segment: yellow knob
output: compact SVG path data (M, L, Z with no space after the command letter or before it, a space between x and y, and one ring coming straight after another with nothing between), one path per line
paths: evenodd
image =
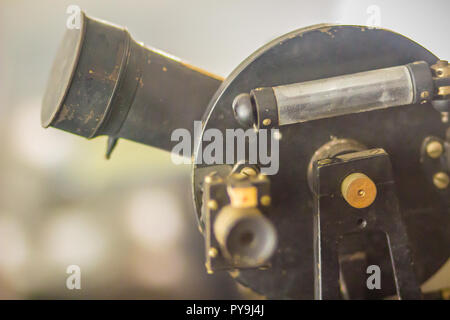
M341 191L344 198L352 207L357 208L365 208L371 205L374 201L376 197L377 191L376 187L374 183L369 177L362 173L352 173L346 177L343 181L341 185Z

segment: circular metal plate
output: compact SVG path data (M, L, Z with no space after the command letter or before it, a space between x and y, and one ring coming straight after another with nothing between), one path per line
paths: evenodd
M419 159L421 144L424 138L431 135L444 138L446 127L440 120L440 115L429 103L349 115L281 127L279 170L278 175L270 176L272 193L272 208L268 217L274 223L279 235L279 245L268 270L240 270L237 280L269 298L313 299L313 200L307 181L307 170L308 164L315 151L329 141L331 137L353 139L370 148L383 147L391 156L400 203L409 234L418 277L422 281L430 277L450 256L450 213L421 170ZM232 101L238 94L258 88L318 79L405 64L421 60L434 64L438 58L413 41L390 31L357 26L341 26L319 25L295 31L273 41L257 51L241 64L223 83L209 105L204 118L204 129L216 128L224 132L225 128L241 128L233 116ZM194 165L193 178L194 201L199 215L201 200L201 178L206 172L216 170L218 166Z

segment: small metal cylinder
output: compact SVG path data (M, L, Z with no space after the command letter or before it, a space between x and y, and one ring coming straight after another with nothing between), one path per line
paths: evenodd
M356 113L395 106L411 104L414 98L413 85L410 74L406 66L395 67L365 72L295 84L280 86L273 88L277 103L279 114L279 125L283 125L336 116L352 113Z

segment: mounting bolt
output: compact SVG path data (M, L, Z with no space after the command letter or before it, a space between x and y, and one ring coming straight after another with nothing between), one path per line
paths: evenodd
M214 258L218 256L218 250L216 248L212 247L208 250L208 256L212 258Z
M269 126L271 123L271 119L267 118L263 120L263 125L265 126Z
M263 206L269 206L271 203L271 197L269 195L265 195L261 197L260 201Z
M444 189L447 188L450 182L450 179L447 173L443 172L439 172L433 175L433 182L436 188L440 189Z
M276 140L280 140L282 139L282 135L280 131L279 132L278 130L274 132L273 135L274 139Z
M436 159L440 157L442 155L443 151L443 145L438 141L431 141L426 145L426 149L427 155L431 158Z
M332 160L328 158L324 158L326 159L322 159L317 162L319 165L324 165L328 164L332 162Z
M447 77L450 75L450 67L448 63L448 61L443 60L439 60L438 62L430 67L434 72L436 76L440 78Z
M242 174L249 176L256 176L258 173L254 168L250 167L245 167L239 172Z
M258 179L261 180L262 180L266 179L266 175L261 173L258 174Z

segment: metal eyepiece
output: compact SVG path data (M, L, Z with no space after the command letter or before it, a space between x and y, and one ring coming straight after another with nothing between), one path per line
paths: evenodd
M58 50L48 82L42 105L41 122L44 127L55 127L88 138L104 135L116 138L124 138L171 151L174 144L171 139L172 132L180 127L191 131L193 121L200 119L211 97L217 89L221 82L219 78L158 50L146 47L132 38L126 29L89 17L82 13L80 29L68 29Z
M277 237L275 229L272 223L256 208L235 208L231 206L225 206L219 213L214 223L214 233L217 240L225 257L237 265L248 267L255 267L260 266L267 262L274 252L277 244Z

